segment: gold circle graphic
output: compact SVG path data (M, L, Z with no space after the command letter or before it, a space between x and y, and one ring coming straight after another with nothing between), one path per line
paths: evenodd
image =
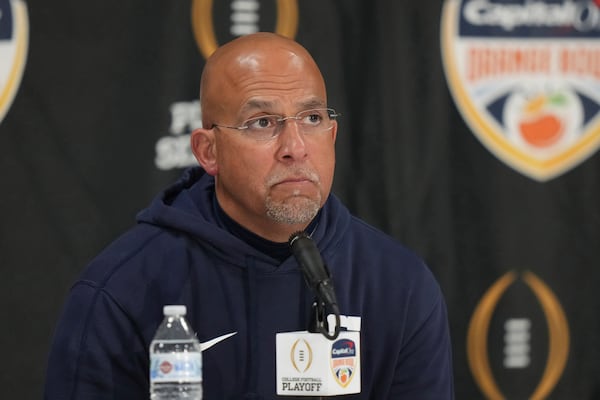
M491 400L500 400L504 398L494 379L489 363L487 351L487 341L489 326L493 312L499 300L508 287L513 283L516 278L516 273L511 271L507 273L493 284L484 295L475 310L468 329L467 344L467 352L469 365L476 381L483 393Z
M561 376L566 364L568 358L570 338L567 319L561 306L558 300L551 290L536 276L532 273L526 271L523 275L523 279L533 291L540 302L548 324L549 338L549 351L545 369L541 381L531 397L531 400L539 400L544 399L549 395Z
M527 271L522 274L522 279L532 291L540 303L545 316L548 327L548 356L545 369L539 384L529 399L533 400L541 400L548 396L558 381L565 367L569 351L569 332L568 323L560 303L549 287L533 273ZM489 400L501 400L505 399L494 379L489 363L487 351L487 341L489 326L494 310L503 293L517 278L517 272L510 271L497 280L488 290L481 299L474 312L468 328L467 341L467 351L469 366L477 384Z
M193 0L192 7L192 24L194 32L194 36L199 49L204 58L207 59L219 46L214 29L212 12L213 4L213 0ZM299 15L297 0L277 0L277 18L275 32L279 34L293 39L297 31Z

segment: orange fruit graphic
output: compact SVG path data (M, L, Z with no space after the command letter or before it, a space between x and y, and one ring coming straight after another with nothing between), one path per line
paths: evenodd
M531 145L538 148L547 147L555 143L562 135L564 128L562 121L556 116L552 114L547 113L543 114L539 114L533 118L529 118L520 122L519 127L522 137Z

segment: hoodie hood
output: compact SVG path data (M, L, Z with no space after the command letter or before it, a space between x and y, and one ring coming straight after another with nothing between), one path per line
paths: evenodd
M186 170L179 180L155 197L149 207L140 212L137 216L138 223L145 223L155 225L173 231L185 233L194 239L208 244L214 248L215 252L228 261L241 266L245 264L245 257L250 256L269 264L277 263L272 257L257 250L229 232L220 224L216 212L216 202L214 177L210 176L200 167L194 167ZM324 257L338 246L343 236L347 232L351 218L350 213L332 193L319 213L317 222L311 236L317 245ZM289 258L282 266L289 262Z

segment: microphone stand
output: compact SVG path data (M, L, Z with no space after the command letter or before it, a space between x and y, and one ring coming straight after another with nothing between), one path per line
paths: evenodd
M309 332L314 333L322 333L328 340L334 340L338 337L340 330L340 312L333 285L330 279L331 275L316 245L307 233L303 231L299 231L292 234L289 239L289 245L294 256L297 260L308 287L312 289L315 295L316 299L313 307L315 316L313 321L309 322ZM330 333L325 313L327 307L329 307L331 312L335 315L336 325L332 334Z
M291 235L289 242L292 252L296 258L304 275L307 285L315 292L315 300L312 306L314 314L314 318L309 321L308 331L312 333L320 333L330 340L335 340L339 335L341 327L341 321L340 312L333 287L330 281L330 273L322 259L318 249L308 234L301 231ZM330 334L329 325L326 319L326 310L328 306L335 317L335 326L332 333ZM322 400L324 396L319 396L314 398Z
M340 330L340 314L339 309L336 304L331 307L336 319L335 326L333 335L330 333L328 321L327 323L325 312L326 308L325 303L317 297L312 306L314 314L314 318L309 321L308 331L312 333L320 333L330 340L334 340L338 337ZM314 397L317 400L323 400L324 396Z

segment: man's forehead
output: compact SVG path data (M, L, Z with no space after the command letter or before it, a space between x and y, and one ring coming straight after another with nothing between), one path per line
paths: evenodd
M238 75L244 76L258 74L272 75L274 79L283 79L291 74L301 74L308 73L312 68L312 62L307 58L303 57L292 51L286 50L268 50L254 49L246 52L228 55L221 58L217 61L213 67L216 72L221 71L231 79Z
M264 111L274 111L283 109L285 105L283 101L279 99L250 98L242 106L239 112ZM326 100L316 96L310 96L312 97L294 99L292 106L296 109L300 111L308 109L326 107Z
M259 56L255 53L245 54L239 55L236 59L236 64L243 68L251 70L257 70L261 64L261 60Z

